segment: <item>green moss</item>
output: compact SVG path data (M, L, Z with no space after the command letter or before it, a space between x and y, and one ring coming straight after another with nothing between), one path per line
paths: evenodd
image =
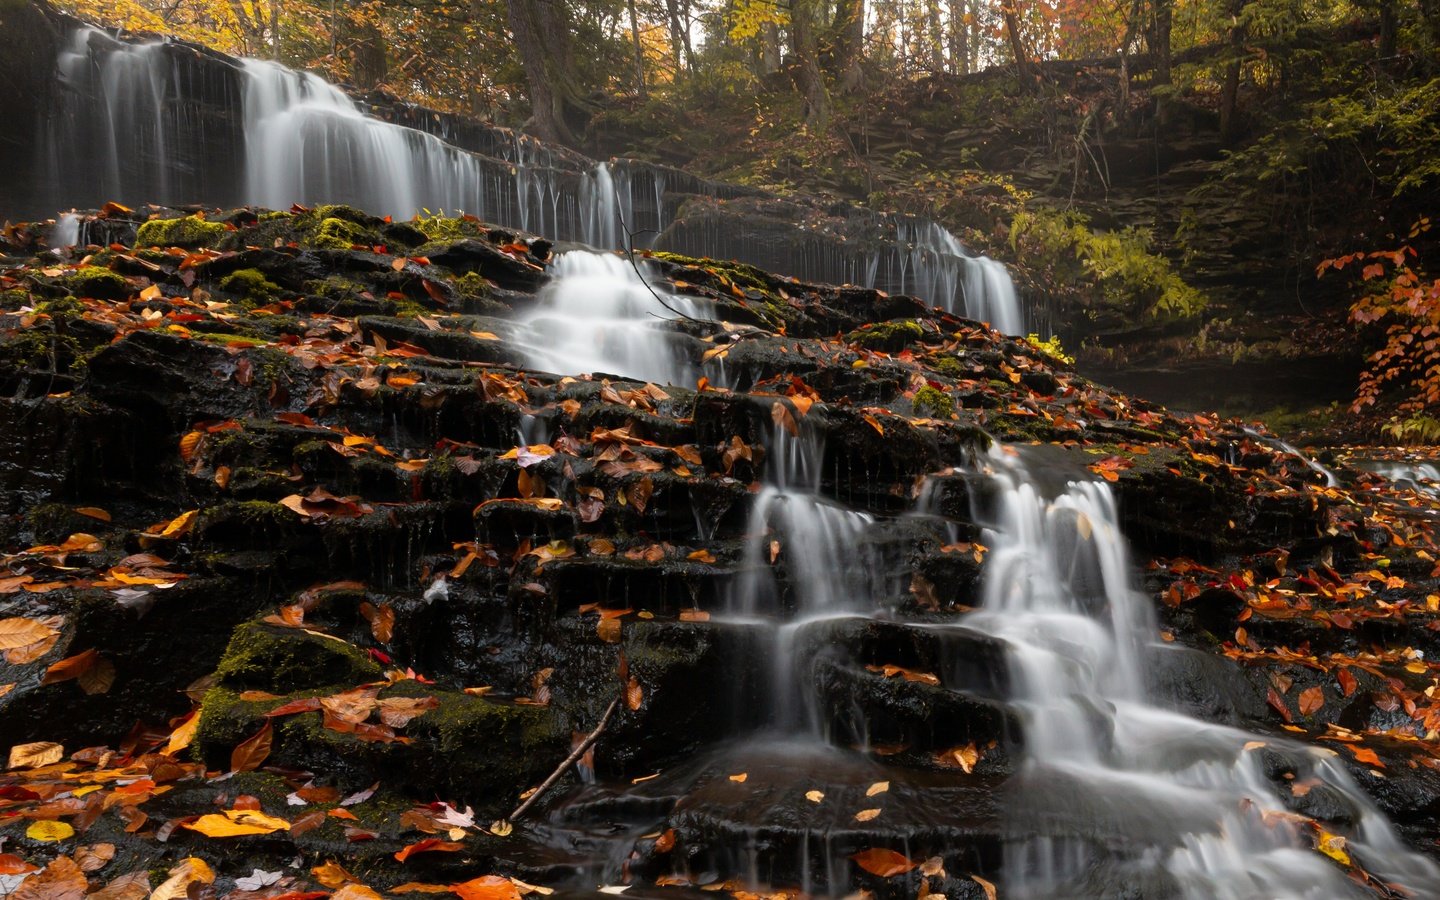
M70 289L75 296L102 299L118 300L126 298L131 293L130 288L124 277L108 269L95 266L83 266L65 279L65 286Z
M864 329L857 330L847 335L846 340L867 349L891 352L903 349L905 345L923 336L924 332L918 322L910 320L899 320L879 323Z
M246 300L261 303L266 302L274 298L281 290L279 286L268 280L264 273L254 267L238 270L223 278L219 285L220 289Z
M417 217L410 223L429 240L436 242L448 242L481 236L484 230L481 223L461 218L452 218L441 215Z
M956 357L949 355L943 355L930 360L931 368L945 376L958 379L964 377L965 373L964 367Z
M933 418L948 419L954 415L955 408L953 398L947 394L928 385L919 389L915 394L912 407L914 412L918 415L927 415Z
M488 280L477 272L472 271L452 280L453 285L462 298L473 300L485 299L489 295L490 285Z
M355 245L364 243L364 230L358 225L336 217L331 217L322 220L307 241L314 248L329 249L350 249Z
M236 629L215 673L222 684L260 689L280 693L328 685L350 685L379 678L381 668L358 648L346 642L301 630L251 622Z
M136 246L151 246L196 248L216 243L226 235L227 230L223 224L206 220L197 215L165 219L153 219L142 224L137 231Z

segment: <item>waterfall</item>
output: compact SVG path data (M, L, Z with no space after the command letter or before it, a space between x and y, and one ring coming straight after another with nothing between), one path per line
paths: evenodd
M713 315L708 302L696 298L662 293L659 288L644 281L628 259L614 254L573 251L561 254L552 267L553 279L542 289L535 308L523 318L512 343L526 354L527 364L537 369L562 374L597 373L665 384L693 385L699 371L684 343L688 339L668 326L682 315L700 319Z
M0 198L8 179L15 181L14 199L0 201L0 215L52 215L57 209L95 207L107 202L269 206L278 209L340 203L403 220L425 211L470 214L499 225L604 249L653 248L744 262L810 280L909 293L1016 335L1034 328L1002 263L969 253L955 236L935 222L835 205L809 205L635 161L596 162L505 129L475 126L465 147L456 129L402 107L391 111L424 128L384 122L365 105L319 77L259 59L236 60L173 41L125 42L95 28L81 27L71 32L58 54L56 100L40 127L34 175L0 172ZM757 234L754 219L772 208L786 211L768 235ZM761 205L760 210L731 207L745 197Z
M1440 498L1440 467L1433 463L1423 462L1381 461L1357 461L1352 464L1384 477L1399 486Z
M777 422L773 427L767 448L764 483L751 508L742 573L732 586L729 604L732 613L747 618L762 616L780 620L768 649L774 724L785 731L818 731L821 718L804 672L807 638L816 625L832 619L854 617L873 607L877 589L874 569L862 543L875 518L832 502L821 494L824 443L821 431L802 418L794 434Z
M1314 825L1287 806L1282 792L1266 775L1264 751L1283 754L1308 778L1326 787L1352 825L1326 824L1346 839L1346 849L1370 871L1428 897L1440 890L1440 868L1404 847L1389 825L1328 751L1205 722L1162 707L1146 696L1157 646L1150 600L1133 587L1127 546L1119 530L1114 498L1105 482L1071 482L1054 497L1046 497L1021 461L996 448L984 470L996 489L975 510L989 548L983 604L967 623L1007 642L1014 705L1023 724L1025 756L1011 787L1010 813L1019 836L1006 851L1006 883L1013 897L1087 896L1103 884L1155 885L1156 893L1196 899L1304 898L1316 900L1368 895L1317 849Z

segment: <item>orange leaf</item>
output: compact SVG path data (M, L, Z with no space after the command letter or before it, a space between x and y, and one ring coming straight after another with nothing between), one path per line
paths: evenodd
M1378 757L1373 750L1366 748L1351 745L1347 747L1358 762L1364 763L1379 768L1385 768L1384 764Z
M269 755L272 747L273 733L271 723L267 720L258 733L237 745L232 752L231 763L231 770L235 772L253 771L259 767Z
M885 848L872 848L852 854L850 858L862 869L871 874L886 878L909 872L918 867L919 863L912 861L900 853Z
M1322 708L1324 704L1323 690L1318 686L1313 686L1302 691L1299 696L1299 710L1302 715L1310 715Z
M434 838L426 838L405 847L393 855L396 860L403 863L411 856L417 853L428 852L454 852L463 849L464 845L460 842L444 841Z
M489 875L452 885L450 889L463 900L520 900L522 895L518 887L508 879L499 876Z
M83 652L61 660L49 666L42 680L41 684L52 684L78 678L95 667L100 658L97 650L92 648Z

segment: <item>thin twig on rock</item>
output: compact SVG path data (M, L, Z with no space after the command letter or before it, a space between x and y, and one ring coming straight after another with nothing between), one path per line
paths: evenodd
M536 790L507 817L506 822L513 822L525 813L564 773L574 763L594 744L605 728L620 703L620 696L612 700L595 729L580 743Z

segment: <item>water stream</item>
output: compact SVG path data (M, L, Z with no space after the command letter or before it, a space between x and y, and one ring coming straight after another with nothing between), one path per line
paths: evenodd
M982 607L967 622L1007 642L1013 695L1024 729L1025 758L1010 788L1010 814L1022 836L1007 849L1006 883L1018 897L1105 896L1105 885L1140 885L1189 898L1306 898L1312 900L1368 895L1317 850L1315 826L1286 803L1289 787L1266 776L1267 753L1281 754L1305 779L1324 786L1350 825L1331 825L1366 868L1425 897L1440 893L1440 868L1407 849L1329 751L1205 722L1157 704L1149 695L1156 630L1150 599L1136 590L1113 496L1105 482L1075 481L1048 497L1020 459L999 447L983 467L995 488L975 511L990 548Z

